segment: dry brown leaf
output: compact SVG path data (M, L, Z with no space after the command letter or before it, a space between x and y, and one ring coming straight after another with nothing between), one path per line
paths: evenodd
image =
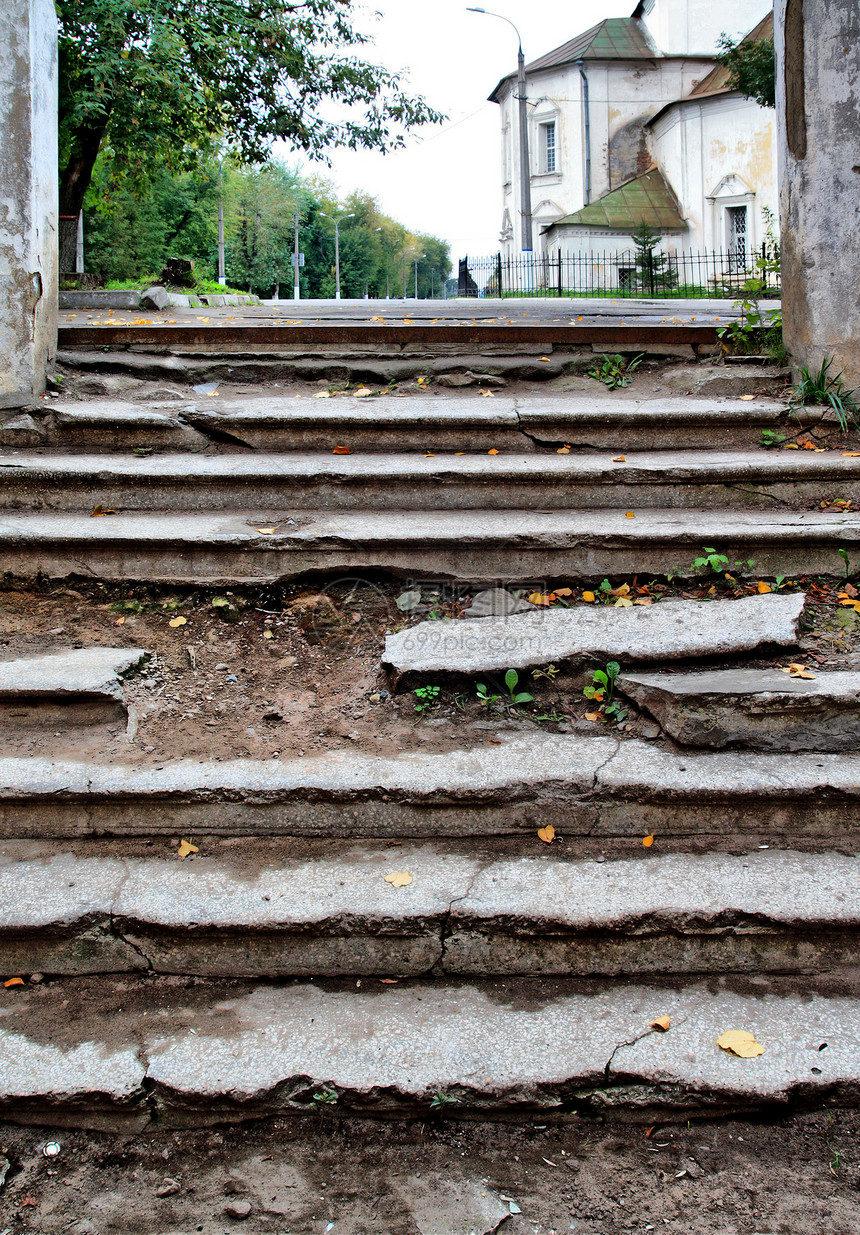
M25 985L24 980L19 977L13 977L3 983L4 988L9 988L15 986L21 985Z
M536 831L538 836L544 843L551 844L555 837L555 828L550 824Z
M178 628L187 624L187 618L183 616L177 616L169 621L169 626L172 628Z
M765 1049L763 1045L757 1042L753 1034L744 1030L730 1030L723 1033L716 1041L718 1046L723 1050L742 1058L753 1058L762 1055Z
M407 870L400 872L394 872L389 874L384 877L384 881L396 888L404 887L412 883L413 878Z
M91 517L98 517L112 515L116 513L114 509L103 507L100 503L93 508Z
M594 603L596 599L595 593L591 591L583 591L582 596L582 600L587 603Z
M319 399L327 399L332 397L332 393L327 390L315 392L315 394L311 397Z
M177 857L183 859L193 853L199 853L199 848L183 838L177 850Z
M263 633L263 639L270 640L274 638L274 632L270 629L266 629Z
M397 984L399 980L397 979L379 979L381 984Z
M652 1023L651 1021L651 1028L659 1032L667 1032L671 1026L671 1018L667 1015L656 1018Z
M494 393L488 389L481 389L480 392L481 396L487 398L485 397L493 398L495 397Z
M354 391L354 398L363 398L371 396L373 392L368 388L362 387Z
M125 624L125 616L120 616L119 618L115 619L114 624L119 626Z
M655 838L654 834L650 834L642 839L642 843L644 847L649 848L653 846Z
M748 395L743 395L738 397L743 401L752 401L755 396L747 394Z
M599 713L594 712L585 714L585 719L591 722L598 722L600 718Z
M346 446L335 446L333 449L333 454L338 455L347 455L351 454L350 448Z
M757 587L758 593L763 594L772 593L772 587L763 581L759 581Z
M568 588L559 588L554 590L554 595L557 597L568 597L572 595L572 589Z

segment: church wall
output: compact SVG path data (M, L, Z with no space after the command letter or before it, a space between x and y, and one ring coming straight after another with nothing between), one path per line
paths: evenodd
M742 37L755 27L773 7L767 0L722 0L717 4L712 0L655 0L652 10L645 14L644 20L657 44L665 53L678 55L693 54L709 55L716 51L719 37L724 32L734 39Z

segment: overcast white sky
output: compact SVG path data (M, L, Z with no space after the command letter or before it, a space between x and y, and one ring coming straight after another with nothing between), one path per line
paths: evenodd
M386 156L350 151L334 152L331 171L308 164L306 171L318 170L334 181L342 195L359 188L378 198L381 209L411 229L441 236L452 245L452 257L497 252L502 210L499 165L498 107L486 98L500 78L516 70L516 36L509 26L495 18L467 12L467 0L363 0L354 7L365 10L360 24L372 32L374 41L362 54L392 69L406 69L410 87L450 118L443 126L423 128L409 138L405 149ZM510 19L520 28L527 63L607 17L631 15L636 0L499 0L484 3ZM374 10L382 13L380 21L371 20Z

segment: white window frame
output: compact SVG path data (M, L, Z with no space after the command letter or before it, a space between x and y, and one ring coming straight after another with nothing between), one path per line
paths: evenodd
M541 174L554 174L558 172L558 125L555 119L540 122L539 126L540 138L540 156Z

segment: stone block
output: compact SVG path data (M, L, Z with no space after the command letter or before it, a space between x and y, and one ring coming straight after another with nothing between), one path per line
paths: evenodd
M169 303L169 299L168 294L165 288L161 286L154 286L144 291L140 298L140 304L142 308L150 310L161 311L168 307Z

